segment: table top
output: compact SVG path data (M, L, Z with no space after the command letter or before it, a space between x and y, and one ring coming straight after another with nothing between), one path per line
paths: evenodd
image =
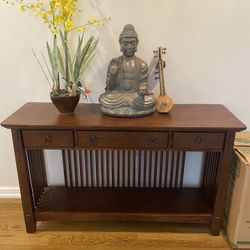
M107 116L101 113L100 104L78 104L74 114L72 115L63 115L58 112L52 103L34 103L27 103L1 123L2 127L11 128L34 129L73 129L96 130L136 130L161 131L175 129L175 130L206 131L239 131L243 130L247 127L227 109L223 105L215 104L175 104L173 108L169 114L160 114L156 112L152 115L138 118L120 118Z

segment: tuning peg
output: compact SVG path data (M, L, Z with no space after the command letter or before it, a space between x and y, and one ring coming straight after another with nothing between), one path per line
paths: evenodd
M155 80L159 80L159 77L155 77Z
M164 69L166 66L166 62L164 60L162 61L163 67Z

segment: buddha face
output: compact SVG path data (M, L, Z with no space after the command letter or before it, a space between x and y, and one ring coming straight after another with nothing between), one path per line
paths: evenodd
M124 37L126 38L122 38L120 42L121 50L122 51L124 56L129 57L135 56L134 55L137 50L138 41L137 38L133 37Z

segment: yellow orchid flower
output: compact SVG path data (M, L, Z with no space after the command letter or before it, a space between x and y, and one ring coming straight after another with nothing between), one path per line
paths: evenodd
M44 10L41 10L40 15L44 21L45 20L47 19L47 16Z
M20 11L23 12L25 11L25 6L21 5L20 7Z
M73 24L72 20L68 19L65 21L65 29L68 31L72 28Z
M57 36L58 32L56 28L52 28L51 31L55 36L56 34Z
M75 29L77 30L75 31L81 32L86 30L86 27L80 27Z

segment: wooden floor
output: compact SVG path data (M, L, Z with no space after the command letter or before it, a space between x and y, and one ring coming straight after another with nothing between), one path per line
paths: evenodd
M199 226L176 225L141 223L57 223L49 222L38 223L37 232L33 234L26 234L24 226L21 204L19 199L0 199L0 250L74 250L78 249L91 250L155 250L181 250L185 249L192 250L203 250L207 249L212 250L219 250L230 249L224 236L211 236L207 227Z

